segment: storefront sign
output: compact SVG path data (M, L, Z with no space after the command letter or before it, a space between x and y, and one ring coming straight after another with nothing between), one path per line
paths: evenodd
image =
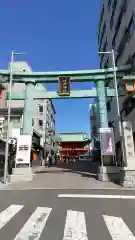
M100 128L100 139L101 155L104 156L114 156L115 154L115 147L114 136L113 129L111 128Z
M59 84L58 88L59 87L58 91L58 95L61 96L69 96L70 94L71 89L70 88L70 77L59 77L58 84Z
M17 141L17 145L16 160L16 164L30 164L31 149L32 141L32 136L30 135L20 135L19 137L18 135Z
M123 122L123 128L124 136L125 150L126 156L127 158L131 158L133 157L134 159L135 155L134 144L133 138L132 125L132 123L130 122Z

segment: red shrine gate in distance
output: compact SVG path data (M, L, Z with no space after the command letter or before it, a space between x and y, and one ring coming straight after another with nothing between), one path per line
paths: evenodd
M74 162L81 159L82 158L86 156L89 152L89 150L88 145L90 141L86 133L85 133L79 132L81 133L61 133L60 136L61 140L59 144L60 144L60 161L63 162Z

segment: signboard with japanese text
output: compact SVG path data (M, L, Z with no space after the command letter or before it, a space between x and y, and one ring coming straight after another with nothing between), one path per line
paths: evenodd
M58 84L58 95L61 96L69 96L70 94L71 89L69 88L71 88L70 85L70 77L64 77L66 76L62 77L59 77Z
M32 136L30 135L20 135L19 137L18 135L17 141L17 145L16 160L16 164L30 164L31 149L32 141Z
M134 160L135 156L134 143L133 138L132 123L130 122L123 122L123 129L124 139L125 151L126 157L127 159L131 158L129 159L133 158Z
M112 128L101 128L99 129L100 135L100 139L101 155L104 156L115 156L116 152L115 154L115 148L114 133Z

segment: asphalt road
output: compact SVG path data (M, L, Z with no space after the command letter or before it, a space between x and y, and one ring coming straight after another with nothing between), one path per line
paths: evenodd
M117 190L50 190L23 190L21 191L17 190L13 191L9 190L0 190L0 240L38 240L36 239L45 240L97 240L101 239L106 240L135 240L135 195L134 191L129 191L125 192ZM79 198L74 196L70 198L64 195L66 197L58 197L61 194L83 194L83 197ZM121 199L120 195L125 196L132 194L134 199ZM112 199L113 196L116 196L116 199ZM111 198L108 198L108 193L109 195ZM88 198L85 198L86 194Z

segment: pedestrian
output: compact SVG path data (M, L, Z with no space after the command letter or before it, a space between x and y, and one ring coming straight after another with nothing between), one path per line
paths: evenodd
M46 165L48 168L49 165L49 152L46 158Z
M49 152L47 157L46 162L47 167L51 166L50 165L51 157L51 153Z

